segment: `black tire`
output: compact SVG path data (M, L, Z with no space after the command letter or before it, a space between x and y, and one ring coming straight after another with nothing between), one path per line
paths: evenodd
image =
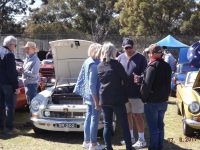
M190 137L194 135L194 129L193 129L185 123L184 119L186 118L184 113L183 116L183 122L182 120L183 124L183 131L184 135Z

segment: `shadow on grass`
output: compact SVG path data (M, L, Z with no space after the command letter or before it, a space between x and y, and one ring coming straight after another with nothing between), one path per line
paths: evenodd
M182 148L177 145L172 141L164 140L164 146L163 150L192 150L194 149L190 149Z
M29 120L29 113L27 112L21 111L17 111L16 114L15 123L17 128L18 128L21 130L20 135L23 136L31 137L35 139L41 139L52 142L73 144L77 144L81 145L83 141L84 136L83 133L79 132L69 132L67 133L63 132L59 132L45 131L41 134L35 134L33 131L31 126L26 126L26 122L30 121ZM119 125L119 123L117 123L117 130L112 140L114 145L118 146L121 145L120 142L122 139L122 133L121 128ZM165 140L164 143L164 150L193 150L191 149L185 149L180 147L175 143ZM147 141L148 142L149 140L148 129L146 124L145 127L145 138ZM103 144L103 140L102 136L98 136L98 141L102 144ZM3 139L7 139L17 137L15 136L11 137L3 137ZM200 135L196 138L200 139ZM175 104L173 103L168 103L173 105ZM137 138L137 134L135 134L136 139ZM134 133L138 133L135 131L134 129ZM146 150L147 148L143 149Z

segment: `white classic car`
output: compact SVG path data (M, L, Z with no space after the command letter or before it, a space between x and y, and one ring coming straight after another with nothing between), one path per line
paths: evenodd
M50 42L50 45L52 49L55 69L55 73L56 81L54 86L49 88L45 90L40 93L32 100L30 108L31 112L31 120L33 123L35 133L39 133L43 130L58 131L66 131L64 132L73 131L84 131L84 124L86 109L86 105L83 104L83 100L80 96L73 93L74 87L83 62L88 56L87 50L89 46L93 42L82 40L68 39L66 40L61 40ZM103 118L101 114L98 129L103 129ZM115 131L116 117L113 122L113 127Z

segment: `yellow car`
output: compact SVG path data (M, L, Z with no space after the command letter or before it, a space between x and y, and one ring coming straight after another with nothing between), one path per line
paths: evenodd
M195 135L194 134L195 131L200 131L200 71L194 71L192 72L188 72L186 78L185 82L177 85L177 91L176 93L177 99L176 101L178 109L177 112L178 114L183 116L183 129L184 135L189 136Z

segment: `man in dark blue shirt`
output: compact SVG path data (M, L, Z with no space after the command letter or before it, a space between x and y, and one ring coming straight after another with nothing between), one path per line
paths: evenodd
M121 63L125 70L128 76L129 80L129 86L130 84L128 91L129 100L126 106L127 111L128 115L129 127L132 139L133 147L138 148L142 148L146 146L146 142L144 138L144 119L142 114L144 113L144 105L141 99L140 88L139 80L141 75L143 75L144 71L145 70L147 66L147 62L145 57L141 54L135 51L134 44L133 40L129 38L124 38L122 46L125 52L118 57L118 61ZM136 143L135 144L135 140L133 132L133 119L136 124L136 125L138 132L138 137L139 137ZM122 140L122 144L124 143Z
M7 134L14 134L19 132L18 130L14 128L13 124L14 114L15 105L14 94L18 94L19 90L18 89L18 79L17 72L16 68L15 57L13 53L16 49L17 40L15 37L11 36L7 36L4 40L3 45L4 46L0 47L0 131L2 132L6 131Z

